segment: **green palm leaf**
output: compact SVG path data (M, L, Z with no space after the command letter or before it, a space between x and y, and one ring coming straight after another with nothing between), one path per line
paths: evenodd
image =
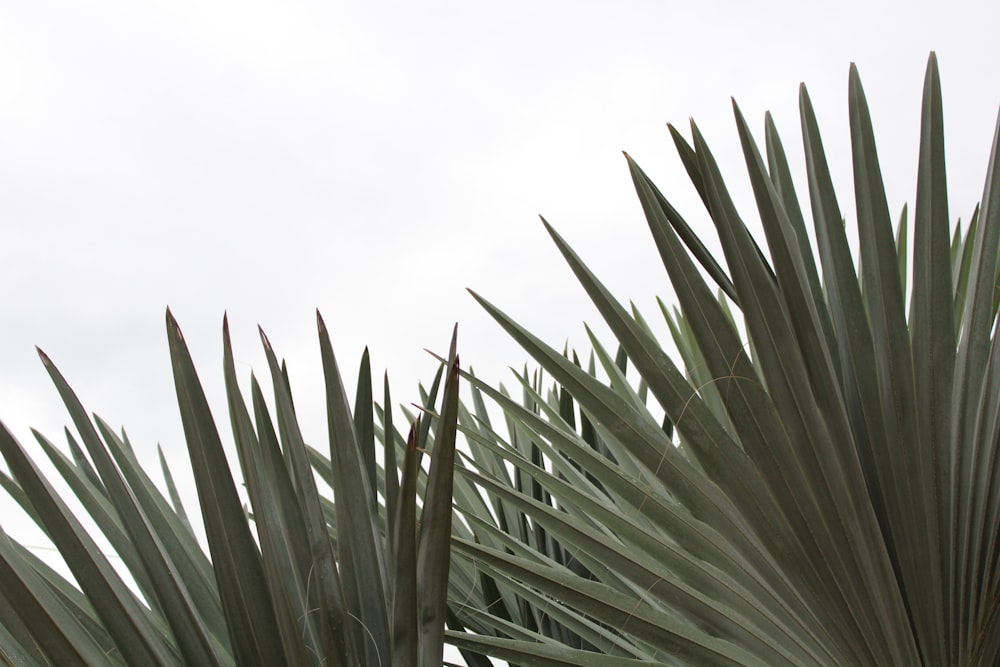
M547 221L545 226L635 369L632 377L592 338L606 381L583 371L482 297L473 295L558 384L546 396L539 381L518 373L527 395L523 406L475 379L471 382L506 415L512 442L481 426L464 430L478 469L465 473L495 506L515 511L526 531L475 516L476 542L457 540L456 563L469 559L494 573L500 600L529 587L601 623L635 647L632 657L664 655L682 665L733 659L742 664L991 665L1000 660L1000 572L1000 493L997 489L1000 377L996 341L999 167L994 146L982 206L969 232L949 234L940 85L936 59L931 55L925 83L912 254L906 212L892 225L869 112L856 67L850 68L849 103L860 256L856 270L809 96L802 87L800 107L816 251L812 247L782 144L770 115L765 118L766 163L738 107L736 124L767 245L765 251L750 234L706 143L693 123L691 143L670 127L675 146L716 227L726 262L720 266L635 161L626 156L643 211L681 307L663 311L688 370L678 368L635 310L621 306ZM567 645L564 664L591 664L588 657L572 653L556 627L543 633L537 656L525 650L528 640L495 621L491 637L477 645L494 655L546 665L541 646ZM487 453L541 490L512 484L485 465ZM705 632L742 653L710 656L698 633ZM576 553L587 574L581 577L557 557ZM542 529L560 548L553 550L528 537ZM595 436L609 448L605 458L585 444ZM574 409L595 429L589 436L575 425ZM514 441L530 441L541 456L529 456ZM635 613L626 619L615 615L628 598ZM665 432L657 426L652 410L663 409ZM655 617L661 634L641 626ZM727 297L740 308L736 318L727 309ZM644 405L647 388L656 404Z
M199 495L211 561L193 534L165 464L169 501L142 469L129 442L96 416L91 420L73 390L44 354L42 358L66 406L86 451L68 431L69 457L36 432L39 444L116 553L103 553L6 427L0 429L0 447L13 476L0 475L0 482L57 546L78 583L79 589L5 534L0 534L0 656L13 665L160 664L234 664L353 665L365 660L394 665L392 637L410 636L421 651L419 665L440 664L445 629L453 466L458 403L458 364L453 343L442 408L427 417L435 429L414 429L435 439L429 477L424 471L423 531L417 539L417 494L389 491L400 484L374 467L375 434L370 382L361 375L358 406L348 406L325 328L320 327L321 353L327 371L332 432L341 459L316 468L333 484L334 499L320 495L314 475L315 451L304 442L292 401L288 373L261 332L272 381L274 418L258 381L250 376L251 413L238 385L227 321L224 325L224 369L229 413L251 512L242 507L219 434L180 329L168 311L167 328L180 410ZM412 517L407 524L414 549L392 552L392 581L382 571L385 520L374 491L401 499L393 514ZM412 612L390 616L393 589L414 591ZM108 561L116 555L135 582L135 593ZM421 479L412 465L404 487ZM335 521L345 505L352 520ZM490 664L472 652L472 665ZM394 435L389 417L384 426Z

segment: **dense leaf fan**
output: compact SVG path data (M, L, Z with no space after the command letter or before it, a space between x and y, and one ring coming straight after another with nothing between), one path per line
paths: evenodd
M736 124L766 244L751 236L695 123L689 141L671 125L670 135L719 235L724 265L711 256L690 226L631 158L626 157L643 211L680 306L662 309L683 365L675 363L638 311L619 304L551 225L545 227L617 339L613 356L596 339L589 368L548 346L483 297L475 296L555 382L521 373L522 402L469 376L476 407L460 416L472 452L459 476L492 504L456 501L475 539L456 538L455 567L475 562L488 605L478 616L494 637L452 637L453 641L522 664L604 664L586 651L601 651L631 662L695 665L994 665L1000 663L1000 480L996 319L1000 238L1000 133L994 140L983 199L967 227L950 224L945 171L942 109L937 63L932 54L926 73L912 238L905 208L895 227L887 205L869 112L856 67L849 72L849 106L859 256L853 256L808 93L799 91L812 231L793 184L784 148L768 114L761 149L734 102ZM506 435L494 431L483 395L504 411ZM661 424L647 405L666 413Z
M375 476L374 408L367 351L363 357L355 405L352 411L322 318L318 319L322 364L326 380L330 454L320 454L304 441L292 401L287 372L261 332L272 380L274 418L257 379L252 376L249 408L238 386L227 323L224 327L224 368L230 421L250 508L243 507L214 421L180 329L168 311L167 328L178 402L200 502L209 555L195 536L165 464L163 470L171 496L169 502L140 467L127 438L88 413L47 355L40 355L68 409L86 453L67 429L71 459L37 432L36 438L136 584L129 586L7 428L0 428L0 448L13 475L0 480L60 551L79 589L9 536L0 535L0 658L11 665L276 665L441 664L446 613L452 478L458 404L458 358L454 346L423 406L425 417L415 420L405 449L402 481L393 475ZM432 453L420 509L416 497L419 450ZM318 458L324 463L332 499L319 491L313 465ZM391 403L387 384L382 419L391 432ZM435 410L438 383L443 374L444 387L440 410ZM379 495L392 510L380 514ZM397 470L391 446L389 470ZM387 540L385 522L395 528Z
M799 90L807 192L797 193L783 144L769 114L760 145L734 102L734 115L763 237L751 234L697 125L688 138L669 125L671 140L719 235L723 257L713 257L696 232L630 156L625 160L678 305L659 304L671 340L661 342L639 309L618 302L551 224L543 225L614 335L610 347L589 331L590 357L552 348L482 296L472 295L539 365L515 373L516 394L459 369L454 342L416 412L374 400L366 352L352 409L324 323L318 320L329 429L327 452L312 447L300 429L286 369L261 333L271 379L270 398L251 376L248 401L238 383L228 329L224 327L224 368L229 416L242 479L236 482L180 329L168 312L167 328L177 396L205 527L207 552L195 535L167 468L164 494L140 465L127 437L88 412L47 356L40 355L74 422L66 434L69 455L35 432L39 445L122 563L115 566L7 428L0 425L0 449L10 469L0 482L58 548L74 577L65 579L13 538L0 533L0 658L13 665L441 665L450 643L469 665L588 665L991 667L1000 663L1000 346L996 328L1000 289L1000 124L994 137L982 200L967 224L952 224L947 197L941 94L936 57L930 57L925 78L915 207L894 217L887 203L869 110L856 67L849 70L849 108L855 203L851 212L840 210L809 95Z

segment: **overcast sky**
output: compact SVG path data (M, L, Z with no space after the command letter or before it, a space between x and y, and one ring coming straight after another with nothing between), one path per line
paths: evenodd
M651 1L357 2L149 2L34 2L0 4L0 418L29 446L31 425L57 440L67 417L32 347L40 345L63 371L88 408L127 430L150 466L159 441L182 470L187 468L162 319L168 304L181 324L228 440L221 380L221 320L228 311L244 388L251 368L267 378L255 325L261 325L288 366L308 440L325 442L314 309L322 311L349 384L366 343L379 376L387 366L398 402L414 401L417 379L430 379L436 366L423 348L445 352L452 325L459 322L462 362L495 381L527 359L464 291L471 286L554 345L587 346L582 323L599 320L537 220L545 214L620 298L632 298L652 317L655 295L670 295L620 153L627 149L687 216L711 237L706 217L669 142L666 125L696 119L743 202L748 192L729 100L733 95L759 134L766 109L775 115L795 172L803 172L797 104L798 84L806 82L817 111L845 215L853 222L847 111L847 65L857 62L868 96L892 210L913 199L922 79L929 50L938 52L943 82L952 217L967 219L981 192L1000 96L1000 2L655 2Z

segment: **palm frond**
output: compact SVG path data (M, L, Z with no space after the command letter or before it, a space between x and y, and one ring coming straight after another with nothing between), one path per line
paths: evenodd
M605 381L582 370L483 297L473 295L558 385L544 399L538 382L519 381L533 392L523 405L470 377L479 394L490 398L512 426L510 443L481 423L464 430L475 466L464 472L498 510L469 521L476 540L456 540L456 563L468 559L490 571L497 601L521 600L521 616L540 615L525 591L532 590L570 616L596 623L615 639L587 647L636 660L666 660L669 664L868 665L994 665L1000 658L1000 544L996 333L1000 130L995 139L982 203L968 230L951 232L945 172L942 109L937 61L931 54L925 82L916 199L911 232L905 209L895 224L889 214L868 106L856 67L849 72L849 103L859 257L852 256L812 107L804 86L800 101L815 251L773 120L765 116L766 160L737 106L736 123L766 243L759 246L734 204L709 148L693 122L691 142L670 127L678 152L714 222L726 264L707 257L704 245L637 164L626 156L641 206L679 302L679 310L662 308L687 371L676 365L636 311L620 304L547 221L543 224L611 330L634 370L631 380L593 338ZM536 628L545 639L519 637L496 618L482 650L530 664L549 664L529 647L565 645L565 664L591 664L556 627ZM506 469L528 476L541 492L527 492L483 464L498 456ZM577 408L611 456L594 453L572 416ZM542 527L557 550L525 537ZM515 434L542 454L529 457L513 442ZM580 574L567 567L568 553L583 566ZM665 412L665 431L652 416L654 408ZM508 515L512 512L524 528L512 531Z
M354 409L348 403L327 330L319 319L321 353L328 389L332 499L319 493L313 465L316 452L305 443L293 405L287 371L261 331L273 387L273 418L259 382L251 375L249 408L238 385L227 321L223 323L224 368L229 416L251 512L243 507L223 444L180 328L168 311L167 330L180 411L202 511L209 555L192 531L165 463L169 501L140 466L129 443L96 415L92 418L46 354L41 357L64 401L86 454L68 430L70 457L36 432L39 444L122 562L116 569L6 427L0 428L0 449L13 475L1 477L4 486L46 533L62 555L75 581L66 580L6 534L0 535L0 654L12 665L142 665L312 665L398 664L394 650L406 664L440 665L445 624L454 448L458 413L458 359L453 338L440 411L431 398L425 405L436 428L428 480L419 508L413 486L418 474L415 460L409 461L401 486L394 473L376 478L373 405L366 353ZM409 549L387 549L377 493L399 499L391 514L396 544L411 544Z

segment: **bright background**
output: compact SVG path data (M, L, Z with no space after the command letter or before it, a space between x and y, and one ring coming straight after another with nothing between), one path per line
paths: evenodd
M743 203L749 194L729 99L732 95L761 137L765 109L773 112L796 174L803 174L796 88L808 83L849 227L853 222L847 106L847 64L857 62L868 94L893 213L914 196L922 78L929 51L938 51L943 80L953 218L967 219L981 193L1000 96L1000 2L693 2L643 1L366 2L156 1L36 2L0 6L0 418L28 445L32 425L57 441L67 417L33 350L36 343L51 356L89 407L114 425L124 424L143 458L155 466L155 443L162 442L193 504L162 319L168 304L179 319L227 437L221 378L221 319L228 312L244 388L253 367L267 380L255 326L260 323L288 365L308 440L325 439L314 309L323 312L349 384L365 344L371 347L377 385L388 367L397 402L413 402L418 379L429 380L436 366L424 349L445 352L452 325L459 322L462 363L497 381L527 358L464 291L472 286L554 346L588 347L581 323L599 320L536 219L545 214L619 297L633 299L653 319L656 295L671 296L619 151L628 150L691 221L711 237L706 217L670 144L664 123L696 118ZM8 512L3 525L17 535L22 526Z

